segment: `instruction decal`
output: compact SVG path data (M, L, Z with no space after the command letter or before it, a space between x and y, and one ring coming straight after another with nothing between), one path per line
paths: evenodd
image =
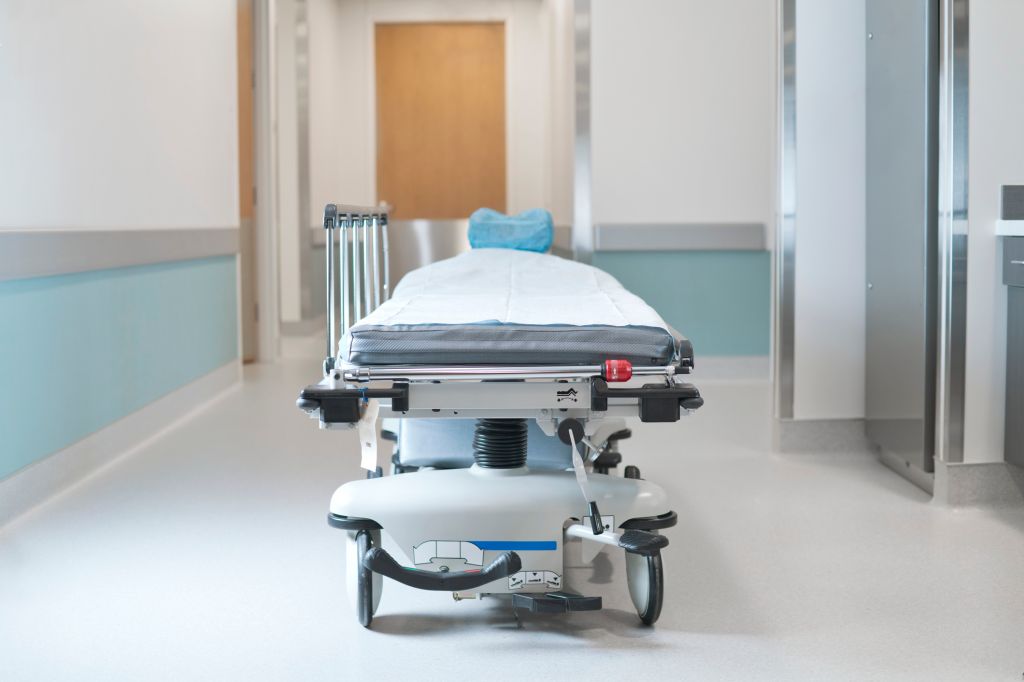
M556 402L568 402L577 403L579 392L574 388L570 388L568 389L556 391Z
M562 585L561 580L561 575L551 571L521 571L508 577L508 590L515 590L521 589L527 585L542 585L549 588L559 589Z

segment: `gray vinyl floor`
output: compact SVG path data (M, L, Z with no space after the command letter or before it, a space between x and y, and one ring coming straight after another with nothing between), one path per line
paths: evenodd
M324 523L328 500L337 485L360 474L352 435L320 431L292 406L297 389L316 376L316 359L246 368L244 385L190 421L0 531L0 680L415 680L438 679L653 680L1020 680L1024 671L1024 516L1017 512L947 509L884 468L868 453L782 455L770 451L767 384L706 383L707 407L676 425L639 426L623 448L626 459L667 489L680 518L666 553L668 591L663 617L654 629L639 627L630 605L617 552L581 578L605 599L605 611L567 616L516 618L508 606L495 600L454 602L447 594L415 592L388 582L373 631L363 631L348 609L343 586L344 555L340 534Z

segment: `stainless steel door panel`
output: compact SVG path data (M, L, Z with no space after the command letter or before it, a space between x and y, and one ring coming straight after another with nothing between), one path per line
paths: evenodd
M866 412L868 435L888 453L901 456L909 465L926 472L932 471L934 408L934 336L937 133L937 2L925 0L867 0L867 61L866 254L868 287L866 305Z

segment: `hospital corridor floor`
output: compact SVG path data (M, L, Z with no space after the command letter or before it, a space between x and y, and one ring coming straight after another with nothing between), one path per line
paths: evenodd
M661 619L653 629L640 626L628 596L620 553L610 551L591 567L572 569L589 593L604 597L604 611L556 616L518 615L501 599L454 601L450 594L418 592L387 580L372 631L361 628L345 601L343 536L325 522L329 497L340 483L361 476L353 434L321 431L293 406L297 390L315 376L315 358L245 367L244 382L185 422L0 530L0 680L522 680L1020 680L1024 671L1024 516L1018 511L944 508L863 452L780 454L770 448L770 386L764 382L698 381L707 399L706 408L674 425L638 425L622 447L625 462L665 487L680 518L665 554L667 593Z

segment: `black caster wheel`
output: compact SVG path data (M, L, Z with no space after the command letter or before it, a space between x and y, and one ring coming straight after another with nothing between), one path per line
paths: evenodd
M638 467L634 465L629 465L624 468L623 474L625 478L632 479L640 479L641 477L640 471Z
M401 464L399 454L397 451L392 457L391 462L390 472L392 475L396 475L413 472L417 471L417 467L408 466Z
M661 552L648 556L632 553L626 553L627 580L631 598L642 623L649 626L654 624L660 616L664 597L664 574Z
M346 559L347 563L347 584L350 603L356 612L357 618L362 626L369 628L380 601L383 582L382 576L371 571L363 566L363 559L369 550L375 546L380 546L380 531L364 531L348 532Z

